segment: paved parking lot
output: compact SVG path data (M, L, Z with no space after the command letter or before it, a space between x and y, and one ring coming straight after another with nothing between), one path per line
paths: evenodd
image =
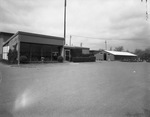
M129 116L131 117L137 114L137 116L146 117L145 111L149 112L150 84L150 63L135 63L113 62L96 62L94 63L66 63L44 64L39 64L21 65L20 67L0 64L1 77L0 88L0 117L125 117Z

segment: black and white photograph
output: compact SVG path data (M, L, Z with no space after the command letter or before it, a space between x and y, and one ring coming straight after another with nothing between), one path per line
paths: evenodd
M0 0L0 117L150 117L150 0Z

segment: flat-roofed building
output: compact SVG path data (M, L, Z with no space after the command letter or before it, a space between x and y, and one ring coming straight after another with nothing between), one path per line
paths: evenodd
M9 38L3 45L3 59L8 59L8 54L11 49L11 51L16 50L17 52L17 60L19 63L21 55L22 56L26 56L29 62L40 61L41 61L41 58L44 58L44 60L49 61L57 61L57 57L61 55L63 50L64 42L64 38L60 37L51 36L39 34L25 32L19 31L18 32Z
M65 45L64 48L65 52L64 53L65 60L70 61L71 61L73 57L79 57L85 55L89 55L90 54L89 50L90 52L90 48L77 46L71 46Z

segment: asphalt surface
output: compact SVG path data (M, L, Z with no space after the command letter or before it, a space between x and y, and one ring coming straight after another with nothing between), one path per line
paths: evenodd
M98 62L94 63L66 63L44 64L38 64L22 65L19 67L15 65L11 66L9 65L0 64L0 117L148 117L150 112L150 63L137 63L115 62Z

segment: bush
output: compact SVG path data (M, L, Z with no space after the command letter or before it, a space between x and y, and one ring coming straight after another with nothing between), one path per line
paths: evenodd
M73 57L72 61L75 62L95 62L96 58L97 57L92 56L90 57Z
M59 56L57 60L59 61L57 62L63 62L63 57L61 56Z
M89 59L90 57L90 62L95 62L96 61L96 57L94 56L90 56Z
M9 49L8 58L9 63L12 64L17 63L17 50L15 49L13 50Z
M9 64L11 63L7 60L3 59L0 61L5 64Z
M26 56L20 56L20 63L28 63L28 60Z

